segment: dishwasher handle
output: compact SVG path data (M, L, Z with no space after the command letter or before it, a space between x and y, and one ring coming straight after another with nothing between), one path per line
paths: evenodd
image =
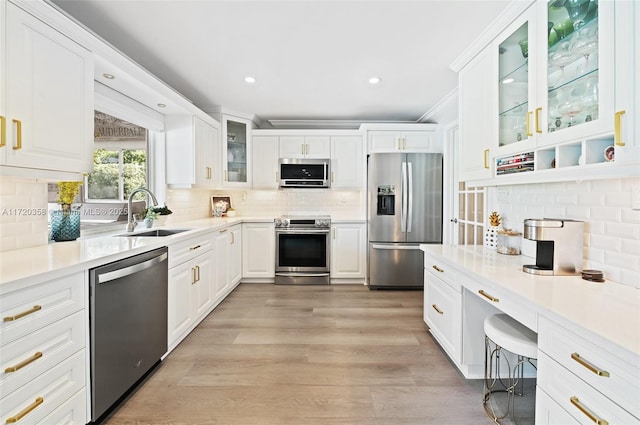
M100 284L133 274L149 268L155 266L155 265L167 260L168 256L168 253L164 253L141 263L135 264L124 268L101 274L97 274L96 278L98 283Z

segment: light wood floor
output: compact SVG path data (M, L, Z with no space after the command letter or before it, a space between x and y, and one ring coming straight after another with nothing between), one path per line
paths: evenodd
M104 421L110 425L126 424L339 425L490 424L481 405L481 381L465 380L452 365L428 332L422 318L423 293L419 291L370 291L362 285L306 286L279 286L268 284L242 284L209 315L162 363L151 376Z

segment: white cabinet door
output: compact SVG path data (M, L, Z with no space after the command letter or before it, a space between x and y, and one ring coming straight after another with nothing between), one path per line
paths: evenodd
M6 165L38 169L80 173L90 172L92 168L93 138L93 58L90 52L43 22L7 1L6 50L6 88L6 100L4 145Z
M186 262L169 270L168 277L168 347L172 347L190 327L194 319L194 316L191 307L191 287L193 284L194 274L192 262Z
M331 256L330 271L331 278L340 279L340 278L357 279L364 279L366 271L366 225L363 223L341 223L332 225Z
M434 139L435 131L409 130L377 130L368 132L369 153L410 152L435 152Z
M219 300L225 293L230 286L229 273L230 250L229 248L231 237L228 229L223 229L214 234L214 245L215 259L213 275L214 277L214 299Z
M195 176L196 184L207 186L217 186L221 175L219 163L219 151L220 147L219 140L219 131L215 128L199 118L194 117L195 159Z
M229 283L231 287L235 287L237 283L239 283L242 277L242 226L238 224L239 225L232 226L229 230L231 238L229 248L230 255L228 264L229 268Z
M304 136L279 136L279 158L305 158L305 147Z
M275 274L275 229L273 221L268 223L242 223L242 275L243 279L256 279L264 281L274 280Z
M280 136L280 143L279 152L280 158L300 158L323 159L330 158L330 150L331 144L329 136L302 136L293 135L289 136Z
M222 153L223 173L223 186L228 187L250 187L252 180L251 171L252 173L252 133L251 135L252 123L250 120L226 115L222 115L222 143L223 149Z
M401 145L400 136L396 132L390 131L370 131L368 135L369 151L371 153L396 152L401 151Z
M196 319L207 313L214 301L212 280L213 252L210 251L199 256L191 262L193 270L193 283L191 286L191 291L193 315Z
M430 331L449 355L451 359L458 363L460 362L462 300L461 293L456 291L447 284L433 275L430 270L426 269L424 279L424 319L430 329Z
M490 149L495 140L495 128L493 112L498 109L493 107L495 102L494 95L492 49L490 45L482 51L468 64L459 72L459 135L460 145L458 162L459 166L459 180L461 181L491 179L491 153Z
M331 189L358 189L362 188L364 180L364 162L363 141L361 136L331 136Z
M252 186L255 189L277 189L279 185L278 165L279 153L279 140L278 136L253 136L252 140L253 144L252 151L253 158L252 165L253 169L252 176L253 181Z

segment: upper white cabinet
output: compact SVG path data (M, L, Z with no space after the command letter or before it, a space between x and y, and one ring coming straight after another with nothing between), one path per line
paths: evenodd
M179 116L169 115L165 117L166 133L166 176L167 184L174 187L189 187L193 186L214 187L218 185L221 174L219 155L220 148L219 137L219 124L212 118L209 123L195 116Z
M408 123L406 124L365 124L359 128L364 131L368 146L368 153L391 152L442 152L442 148L436 143L436 136L437 124L422 124Z
M277 189L279 184L278 166L279 152L279 136L260 136L254 135L252 138L252 187L255 189Z
M250 187L252 182L251 177L252 168L250 163L252 152L252 143L251 136L252 122L247 119L222 114L223 165L223 186L228 187Z
M280 141L279 150L280 158L299 158L322 159L330 158L331 141L329 136L316 135L314 136L280 136Z
M6 44L0 52L4 66L0 74L0 113L1 118L0 151L0 165L19 168L2 167L1 174L39 176L33 169L58 171L77 174L90 172L92 168L93 135L93 60L91 52L19 7L9 2L2 2L6 7L6 16L2 20L3 32L6 27ZM32 171L24 171L25 167Z
M360 189L363 187L364 177L365 158L363 153L364 147L362 136L331 136L331 188L336 189Z
M482 180L486 184L506 184L633 175L639 163L636 120L630 118L637 115L637 48L637 3L621 0L602 2L583 0L572 2L550 2L539 0L532 3L507 25L504 30L459 71L460 130L463 155L460 160L462 180Z

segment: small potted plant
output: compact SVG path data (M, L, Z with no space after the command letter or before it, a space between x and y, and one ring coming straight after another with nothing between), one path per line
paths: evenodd
M156 219L160 225L164 225L166 220L166 216L172 214L172 211L167 207L166 202L163 207L156 206L150 207L153 211L154 212L158 214L157 218Z
M154 211L154 207L152 206L147 208L146 213L144 220L145 226L150 229L153 225L153 221L157 219L158 218L160 214Z

